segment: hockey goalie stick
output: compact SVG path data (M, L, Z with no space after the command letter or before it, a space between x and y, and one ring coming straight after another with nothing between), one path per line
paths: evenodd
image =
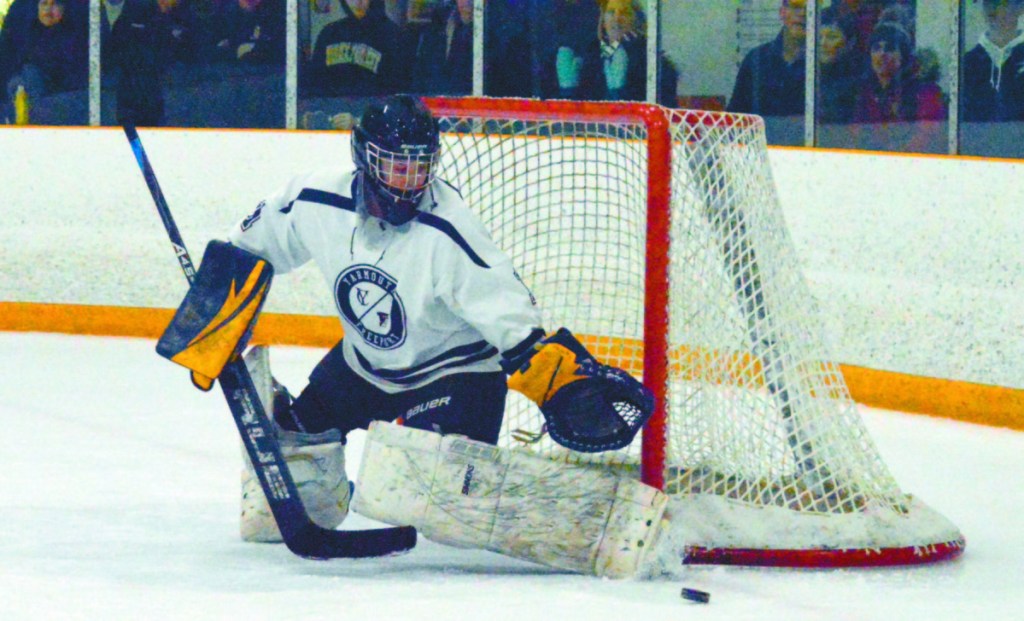
M407 526L364 530L337 531L323 528L314 523L307 514L282 454L271 424L257 394L250 375L243 361L239 359L228 364L218 378L232 415L287 547L298 556L316 559L375 557L409 550L416 545L416 530ZM190 285L195 277L195 268L164 197L135 127L126 124L123 128L173 247L181 268Z

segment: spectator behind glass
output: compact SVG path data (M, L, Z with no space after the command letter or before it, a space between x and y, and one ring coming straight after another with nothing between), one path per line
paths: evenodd
M87 30L83 12L66 13L66 0L37 0L35 16L28 24L19 21L19 16L25 9L12 10L14 16L4 28L24 28L23 32L13 32L10 56L3 59L1 80L5 87L7 97L5 115L10 116L14 97L19 87L23 88L31 103L50 94L85 89L87 82Z
M26 49L33 30L33 25L38 19L38 0L14 0L8 8L0 33L0 87L4 86L14 71L14 64L18 59L22 49Z
M285 0L234 0L224 7L222 23L213 54L213 60L254 64L274 64L283 66L285 61L286 27Z
M963 119L970 122L1024 121L1024 33L1020 29L1020 20L1024 12L1024 0L982 0L987 28L980 38L978 44L965 55L962 68L963 77L961 87Z
M325 26L318 35L304 78L304 96L378 96L402 92L408 88L407 72L412 58L407 52L404 34L397 25L388 19L382 3L369 0L347 0L342 5L346 16Z
M101 0L100 17L101 55L101 66L105 79L110 72L106 71L112 64L114 60L113 46L109 44L112 31L117 22L123 14L126 0Z
M779 13L783 25L776 38L751 50L742 61L727 108L729 112L751 113L771 117L802 116L804 112L806 24L806 0L781 0Z
M23 45L28 33L30 25L36 18L38 10L38 0L14 0L7 8L7 12L3 19L3 23L0 27L0 64L11 58L13 54L12 50Z
M579 71L578 88L573 89L568 86L572 81L571 76L564 63L559 63L558 68L560 91L572 98L588 100L613 100L646 101L647 61L647 45L645 16L635 0L607 0L600 13L596 37L585 49ZM677 106L675 91L677 73L667 58L659 57L661 68L659 77L658 102L669 107Z
M545 55L553 61L549 64L550 69L544 73L554 79L546 79L545 82L553 82L557 85L555 89L549 87L545 89L548 93L555 91L558 98L569 99L577 97L584 55L592 44L595 36L594 24L599 24L601 19L601 10L598 0L555 0L552 13L553 30L552 34L554 51Z
M909 34L912 48L916 50L917 46L915 27L915 19L914 10L907 5L900 2L895 2L883 8L879 14L876 25L885 22L894 22L901 26Z
M857 54L866 59L869 55L868 44L872 32L875 26L880 20L880 15L883 10L892 0L835 0L831 6L836 10L837 19L850 27L855 43L854 48Z
M539 36L538 22L541 16L534 12L538 0L486 0L485 7L484 91L485 95L499 97L530 97L540 94L542 75L539 58L534 57L541 49L534 45Z
M936 84L923 82L917 77L910 34L898 22L881 22L874 30L869 42L871 70L866 73L859 84L853 120L862 123L880 123L904 121L946 120L946 107L941 89Z
M473 41L473 0L456 0L455 4L443 3L434 11L430 24L419 33L416 48L416 55L412 79L412 92L424 94L455 95L466 95L472 93Z
M816 113L820 122L827 123L845 123L852 119L856 90L857 79L864 67L863 59L857 53L855 31L848 22L841 21L836 10L832 6L822 12L818 31L819 41L818 51L819 75L819 87Z
M196 40L198 36L192 15L181 0L130 0L125 3L124 11L111 29L110 40L112 64L120 73L117 86L117 123L131 122L139 126L154 126L164 123L164 99L162 79L166 72L178 65L193 65L198 59Z

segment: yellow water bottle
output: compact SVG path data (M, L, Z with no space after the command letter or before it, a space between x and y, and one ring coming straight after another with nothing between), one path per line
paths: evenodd
M14 98L15 116L15 125L29 125L29 120L30 102L23 85L18 85Z

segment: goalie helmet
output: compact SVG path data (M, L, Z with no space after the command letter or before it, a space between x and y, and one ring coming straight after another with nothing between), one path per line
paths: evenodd
M433 179L440 148L438 121L419 99L408 95L398 95L386 98L383 103L372 103L365 110L353 131L352 144L354 162L362 174L365 188L379 207L381 218L394 225L401 225L413 218L427 188Z

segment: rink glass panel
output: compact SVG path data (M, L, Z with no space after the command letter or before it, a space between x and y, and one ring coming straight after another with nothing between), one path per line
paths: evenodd
M815 111L816 145L824 147L895 152L948 153L950 137L949 127L951 95L957 84L949 77L955 58L949 26L955 22L956 10L950 3L907 2L894 7L863 3L862 14L841 24L826 21L829 11L835 10L842 2L821 2L817 15L817 41ZM883 22L897 24L900 32L906 34L908 47L893 81L902 83L904 97L881 95L877 89L876 72L883 60L874 58L871 47L878 25ZM834 55L830 53L837 45L836 36L845 41Z
M245 128L281 128L285 127L286 19L287 0L244 1L182 0L166 15L158 17L137 13L132 0L126 0L125 7L115 23L113 33L106 28L107 18L100 14L101 120L103 125L120 124L126 117L128 108L137 107L145 111L139 116L150 124L178 127ZM122 19L143 23L169 21L173 24L161 32L157 41L136 39L126 45L121 44L132 38L121 36ZM162 121L152 123L162 109Z
M959 103L960 116L959 131L959 153L967 155L1019 158L1024 157L1024 143L1018 138L1024 134L1024 47L1018 45L999 71L979 67L970 62L970 56L986 54L980 49L980 38L989 28L989 17L982 2L961 3L960 54L961 52ZM998 106L981 105L986 100L985 91L998 85L1008 95ZM1001 18L997 15L992 15L993 22Z

